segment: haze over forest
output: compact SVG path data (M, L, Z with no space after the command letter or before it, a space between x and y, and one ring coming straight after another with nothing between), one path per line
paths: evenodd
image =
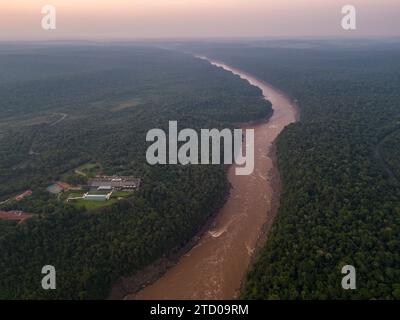
M295 1L287 0L221 0L217 1L213 0L133 0L129 1L121 0L51 0L20 0L18 1L1 1L0 6L0 40L43 40L66 39L131 39L154 38L196 38L219 37L296 37L301 36L324 37L388 37L399 36L400 22L398 15L400 4L398 0L354 0L349 3L357 8L357 30L345 33L340 24L342 16L341 8L348 3L338 0L299 0ZM54 5L57 10L57 29L47 33L40 28L41 7L48 4Z
M237 299L276 300L400 299L400 36L400 0L295 0L2 0L0 10L0 299L165 299L224 300ZM194 161L149 161L148 152L152 145L150 132L165 132L157 155L167 155L163 141L168 141L169 156L188 144L168 127L172 120L180 129L187 128L196 138L207 129L222 135L210 141L226 164L219 163L198 145L189 150ZM230 132L239 129L254 130L255 143L249 143L245 132L246 156L254 154L254 169L246 176L237 175L232 159ZM43 267L52 267L54 286L43 286ZM349 22L347 31L343 7L350 4ZM46 31L46 15L52 26Z

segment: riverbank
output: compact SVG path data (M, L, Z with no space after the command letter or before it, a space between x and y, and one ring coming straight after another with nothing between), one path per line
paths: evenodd
M206 221L196 233L184 246L173 249L170 253L152 263L132 276L123 277L114 284L108 298L110 300L118 300L125 299L127 295L134 294L144 288L153 283L166 273L167 271L178 263L180 258L192 249L206 232L211 228L219 212L229 197L230 193L229 191L226 197L218 209L207 218ZM229 166L225 169L228 170Z
M248 124L241 127L245 129L255 129L255 171L249 176L236 176L234 171L235 165L228 168L228 178L232 186L231 192L227 202L215 217L212 225L203 234L194 246L188 251L156 281L138 292L132 291L126 298L133 299L231 299L237 297L238 292L249 266L256 255L259 247L264 243L277 211L279 205L280 183L279 174L276 167L274 142L279 133L289 124L296 121L298 117L297 107L292 100L278 90L244 72L215 61L209 61L215 65L240 76L261 89L265 98L272 102L274 113L269 120L258 124Z

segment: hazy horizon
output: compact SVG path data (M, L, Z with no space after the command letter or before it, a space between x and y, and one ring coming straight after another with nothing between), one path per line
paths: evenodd
M354 0L350 2L337 0L299 0L295 2L288 0L271 1L263 0L200 0L85 0L19 0L18 2L0 3L0 40L7 41L38 40L99 40L188 39L226 38L294 38L298 37L319 38L339 38L400 37L400 2L396 0L383 0L378 3L372 0ZM57 10L57 29L50 31L41 30L41 7L47 4L53 4ZM357 30L351 31L342 30L340 22L342 18L341 7L347 4L353 4L357 10Z

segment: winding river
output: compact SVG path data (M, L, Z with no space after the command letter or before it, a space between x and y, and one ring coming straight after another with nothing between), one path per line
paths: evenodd
M228 170L228 178L232 186L231 192L227 202L217 215L211 228L201 236L196 245L190 250L172 267L154 283L136 293L127 295L125 299L232 299L237 297L242 281L251 262L254 252L258 246L263 243L276 213L279 201L280 185L279 175L274 162L275 152L273 142L281 131L289 124L297 120L297 106L292 100L275 88L245 72L214 60L206 59L212 64L240 76L251 84L260 88L266 98L272 103L274 111L273 115L268 121L257 124L243 126L242 129L251 128L255 129L255 169L252 175L246 176L236 176L234 164Z

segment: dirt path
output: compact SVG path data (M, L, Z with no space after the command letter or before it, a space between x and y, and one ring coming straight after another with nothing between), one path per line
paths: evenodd
M49 127L52 127L62 122L68 115L64 113L54 113L54 115L59 115L60 117L60 118L53 122L49 124ZM33 136L31 146L28 152L29 155L31 156L36 155L40 155L40 153L34 151L33 148L34 141L34 137Z
M49 125L51 127L56 125L63 121L68 115L64 113L55 113L55 115L59 115L61 116L60 119L57 120Z

